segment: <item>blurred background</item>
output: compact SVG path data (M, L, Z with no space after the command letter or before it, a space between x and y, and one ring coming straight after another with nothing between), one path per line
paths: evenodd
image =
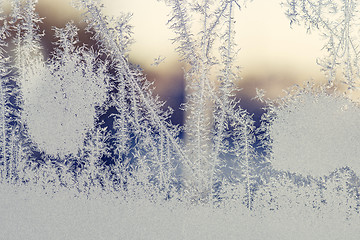
M236 62L241 67L239 87L243 89L240 93L242 107L253 113L257 122L262 112L260 102L254 100L256 87L266 90L266 97L273 98L281 95L284 89L295 84L301 84L308 81L324 82L325 78L315 60L325 54L321 50L323 43L317 32L308 35L305 28L301 26L295 26L291 28L282 8L279 0L254 0L240 10L235 11L236 29L236 35L235 39L237 46L240 50ZM166 24L169 18L170 8L166 6L164 2L155 0L104 0L105 13L111 16L116 16L123 12L133 13L132 21L134 42L129 52L129 60L142 68L150 81L154 81L156 89L155 94L159 95L171 107L176 110L185 99L185 87L182 66L171 40L174 36ZM70 6L70 0L39 0L37 11L44 19L41 27L46 31L43 40L44 47L47 53L51 52L53 40L51 26L63 27L69 21L74 21L82 30L85 25L81 20L81 12ZM183 113L177 110L171 120L175 123L183 123ZM80 40L88 44L92 44L90 37L83 32L80 36ZM153 64L155 58L165 58L157 67Z

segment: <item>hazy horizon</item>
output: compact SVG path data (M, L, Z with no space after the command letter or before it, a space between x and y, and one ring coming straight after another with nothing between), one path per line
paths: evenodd
M294 84L301 84L308 81L323 82L325 78L315 61L325 53L321 51L322 43L318 33L308 34L303 26L295 26L292 30L279 1L256 0L248 3L246 7L235 12L235 19L237 23L235 40L239 51L236 64L242 67L239 76L243 80L239 82L244 94L254 98L255 88L262 88L266 90L269 97L273 98L281 94L282 90ZM136 41L130 47L129 60L138 65L152 77L156 77L157 85L163 85L163 83L173 82L165 79L176 78L180 75L182 66L171 40L174 36L166 24L170 10L164 2L136 0L131 1L121 0L114 1L104 0L105 14L116 16L123 12L133 14L131 22L133 26L133 37ZM81 13L70 6L70 0L65 1L53 0L39 0L39 10L41 17L45 17L43 25L55 25L62 26L72 18L78 25L81 18ZM169 87L158 86L158 94L169 93ZM151 65L158 56L166 59L157 66Z

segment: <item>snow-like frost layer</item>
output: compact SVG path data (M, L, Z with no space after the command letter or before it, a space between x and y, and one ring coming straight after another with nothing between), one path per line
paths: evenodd
M314 93L306 91L302 93L284 107L280 107L275 110L276 117L270 128L270 134L273 141L272 146L273 165L275 169L287 170L307 175L319 176L323 176L339 168L348 166L353 169L356 173L360 173L360 143L359 139L360 133L360 127L359 123L360 115L360 108L348 99L322 93Z
M88 53L84 52L85 63L81 63L81 58L76 55L62 66L56 62L52 65L41 63L32 66L35 70L33 75L27 74L28 79L22 84L22 89L24 100L24 108L23 117L27 125L29 134L34 142L36 142L40 149L51 155L58 155L62 156L73 153L77 153L79 148L83 146L85 136L87 131L93 127L96 112L95 107L103 104L106 99L106 84L103 83L106 76L99 77L98 75L103 74L100 70L96 73L92 72L95 64L95 57Z
M74 198L64 193L59 193L52 197L22 188L16 188L2 184L0 188L0 239L24 240L40 240L75 239L79 240L104 239L108 240L153 239L159 240L164 239L204 239L208 240L215 239L275 239L279 240L286 239L330 240L335 239L358 239L360 232L359 226L360 218L355 216L349 221L342 221L336 213L329 211L322 215L318 212L310 209L284 209L276 211L266 211L257 216L256 210L250 212L240 205L235 205L217 208L207 205L198 205L190 206L177 202L169 201L156 204L145 200L137 200L126 202L119 200L112 200L105 198L94 199Z

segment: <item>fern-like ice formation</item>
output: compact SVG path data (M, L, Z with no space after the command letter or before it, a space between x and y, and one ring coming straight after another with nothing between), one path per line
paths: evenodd
M251 164L254 160L254 152L253 148L254 138L254 123L249 114L243 110L235 99L236 81L238 77L234 72L234 59L236 52L234 38L234 10L242 5L237 1L221 1L217 3L210 1L204 1L192 3L187 1L172 0L165 2L172 7L172 17L168 23L178 36L174 40L178 45L178 50L184 61L190 65L190 69L185 74L188 92L185 109L188 113L185 126L186 142L186 149L191 161L183 163L183 170L185 184L196 192L195 196L201 200L209 199L214 192L216 184L223 184L224 175L221 170L228 165L227 158L235 165L230 177L237 179L242 175L245 180L246 188L250 191L250 179L253 173ZM200 31L196 34L190 25L189 14L197 15L201 21ZM220 39L221 43L220 51L220 61L216 60L214 51L213 42ZM220 70L217 74L210 70L220 64ZM218 79L220 87L216 88L214 82L214 74ZM250 192L247 197L250 199Z
M179 133L178 127L172 125L167 121L171 112L164 112L161 108L163 104L156 98L152 96L150 83L146 81L139 69L132 69L124 55L129 41L129 32L130 28L128 24L129 16L125 15L116 20L109 19L101 13L101 5L96 1L77 1L76 5L86 10L86 20L88 24L88 29L94 33L94 38L102 48L104 52L112 61L112 66L115 71L115 77L114 86L115 92L111 97L112 103L117 112L114 116L116 135L115 139L116 143L117 159L114 161L118 163L124 158L129 158L129 151L132 151L134 158L138 160L138 167L149 174L148 176L138 176L146 179L139 179L139 181L152 182L160 189L166 193L170 191L174 182L175 164L179 161L186 161L187 158L177 137ZM135 149L130 149L130 140L135 142ZM132 159L126 159L127 163ZM129 141L123 141L127 138Z
M178 128L168 122L169 112L164 112L161 108L164 104L152 96L150 85L145 79L140 70L131 66L125 56L128 45L131 41L131 28L128 24L130 15L124 15L117 20L109 19L102 15L102 7L98 1L79 1L75 5L85 8L88 25L88 29L93 35L99 46L98 51L80 44L77 35L79 30L73 23L69 23L63 28L53 28L56 40L55 49L48 60L42 54L41 38L43 34L38 27L42 20L35 11L36 1L29 0L23 1L13 0L11 18L9 27L4 16L2 30L2 45L6 48L5 39L8 31L14 34L15 55L12 68L6 68L8 58L3 55L2 108L2 163L6 177L13 171L17 172L13 178L26 182L31 181L26 176L20 177L25 170L29 172L35 167L39 171L47 171L49 165L59 169L60 185L70 186L74 183L80 192L95 186L119 188L123 189L123 182L131 182L126 177L135 165L137 170L131 175L135 185L142 183L156 185L161 192L168 193L173 185L176 162L186 159L178 138ZM113 113L110 117L113 124L109 130L100 119L110 108ZM24 169L15 169L13 165L23 164ZM64 180L63 175L69 174L73 176L68 180ZM108 165L104 166L104 160L108 161ZM147 173L143 176L135 172Z
M5 54L7 53L2 49L7 46L6 41L7 34L8 28L7 24L4 20L3 12L1 10L1 21L5 23L1 27L0 43L1 47L0 58L1 81L0 90L0 115L1 147L1 165L7 165L6 158L7 160L7 149L6 145L7 143L7 139L8 119L8 115L9 109L7 106L8 101L8 97L9 91L8 93L7 77L10 70L8 64L9 64L9 60Z
M255 172L254 123L250 115L241 107L235 96L237 76L234 72L234 58L237 52L234 41L234 11L242 6L238 1L222 1L217 4L210 1L195 3L183 1L166 1L173 9L173 16L168 23L178 36L175 40L178 44L178 50L190 67L185 76L188 83L188 100L184 107L189 116L183 129L168 122L171 111L161 110L164 104L152 95L151 85L145 78L139 68L130 65L125 55L131 40L131 27L128 23L131 15L125 14L115 19L103 15L101 1L74 1L74 6L84 11L85 21L88 25L86 30L92 34L98 46L94 49L81 44L78 39L78 29L72 22L61 28L53 28L55 36L54 50L46 60L42 52L41 39L44 34L39 27L42 20L35 11L37 1L27 0L13 0L9 26L4 18L3 36L5 40L7 29L14 35L13 42L15 49L11 76L3 77L3 158L6 176L11 172L11 164L24 167L15 171L15 179L26 182L48 181L76 188L81 192L89 192L90 188L117 189L135 189L131 186L142 186L142 191L152 197L154 188L165 197L178 189L193 201L213 202L234 183L244 183L249 208ZM41 180L37 177L27 177L25 173L30 169L49 177L50 166L58 169L59 180ZM201 18L202 28L195 35L190 25L190 12ZM105 127L102 121L102 116L107 116L113 125ZM223 44L218 50L213 47L214 40ZM180 129L186 136L185 142L179 138ZM219 72L213 72L211 68L217 65ZM213 80L219 81L219 87L215 86Z
M323 49L327 50L328 57L318 60L318 63L326 74L330 87L339 79L347 85L350 90L359 89L360 74L359 63L359 12L358 2L354 0L287 0L284 4L286 7L286 14L290 20L290 24L300 23L304 23L308 31L315 29L319 29L326 42Z

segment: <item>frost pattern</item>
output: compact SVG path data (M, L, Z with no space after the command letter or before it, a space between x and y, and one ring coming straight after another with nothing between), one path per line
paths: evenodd
M283 98L274 101L266 99L264 90L257 90L257 99L264 102L266 111L262 118L261 126L256 129L254 121L236 97L238 77L234 60L238 52L234 28L237 15L247 2L234 0L209 1L164 0L171 10L168 24L177 36L173 40L183 61L188 67L184 74L187 86L187 98L183 108L187 115L185 126L177 126L170 123L171 109L164 109L164 104L152 92L152 85L146 78L140 68L131 64L126 55L132 40L131 14L122 14L116 19L103 14L103 6L99 0L77 0L72 4L83 11L88 32L96 43L93 47L84 46L77 37L79 29L71 22L60 28L52 28L55 35L54 52L45 60L41 40L44 35L40 28L42 20L35 11L37 0L12 0L10 16L1 13L0 44L0 223L0 232L4 238L48 239L65 234L74 239L104 238L111 239L186 239L345 239L357 239L359 235L359 190L360 186L358 157L360 148L358 138L359 105L327 88L316 89L312 86L294 88ZM335 41L329 45L330 59L337 58L329 70L334 71L338 62L353 69L343 58L357 59L350 48L353 35L342 28L344 21L336 19L337 24L329 36ZM288 1L294 21L303 19L312 26L317 26L309 10L319 6L317 23L331 23L319 19L332 7L339 6L336 1L319 1L319 5L309 1ZM346 13L345 26L353 27L354 11L345 8L355 3L344 1L340 13ZM347 84L352 88L356 76L352 75ZM14 45L14 55L7 43ZM256 141L264 152L258 151ZM154 61L159 62L165 58L160 57Z
M185 125L186 141L185 145L190 161L183 163L184 180L186 185L193 189L200 200L208 199L212 194L215 186L221 184L226 179L220 169L233 164L230 178L236 181L241 178L247 190L247 198L251 199L250 186L253 168L251 165L255 158L255 154L253 150L254 136L254 125L253 121L247 112L241 108L239 103L234 98L236 90L235 86L237 77L234 71L233 61L236 54L234 39L234 10L241 7L239 1L221 1L217 3L209 1L191 3L184 1L174 0L165 2L172 7L172 18L167 22L177 35L173 42L178 44L177 50L191 67L185 74L188 90L187 101L184 107L188 114ZM190 13L199 18L202 24L201 29L197 34L191 27ZM217 89L211 79L214 73L210 70L218 64L221 70L215 74L221 86ZM213 47L214 41L221 39L223 43L219 50L220 60L216 59Z

